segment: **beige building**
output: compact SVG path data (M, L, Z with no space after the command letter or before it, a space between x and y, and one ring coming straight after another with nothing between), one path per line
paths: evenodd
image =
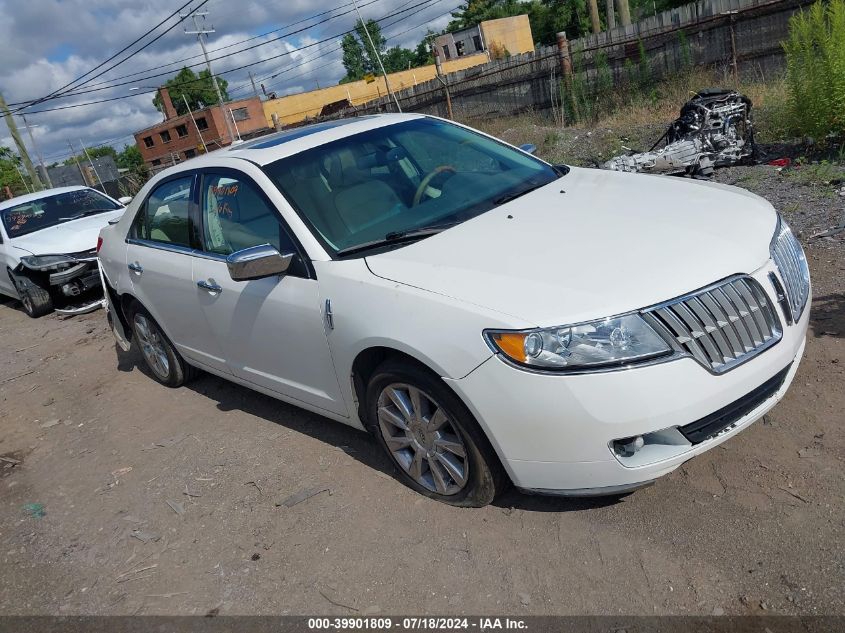
M514 55L534 51L534 44L528 16L519 15L511 17L485 21L469 28L439 36L434 41L435 49L444 61L453 60L484 51L494 58L505 55Z
M469 29L435 38L435 48L441 59L444 73L450 73L486 63L504 52L515 54L533 51L534 47L528 15L522 15L513 17L487 21ZM379 76L370 82L362 80L311 91L284 96L264 101L263 106L268 126L274 126L274 114L281 125L289 125L320 114L325 106L341 103L357 106L387 95L384 76ZM434 64L388 74L391 90L398 91L435 78L436 72Z
M301 93L284 96L264 101L263 105L268 125L273 126L273 114L277 116L282 125L297 123L307 118L319 115L325 106L346 100L353 105L359 105L376 99L387 94L384 76L377 76L373 82L362 80ZM436 74L435 65L428 65L394 73L388 74L391 90L398 91L435 78ZM449 73L488 62L488 56L484 52L443 63L443 71Z

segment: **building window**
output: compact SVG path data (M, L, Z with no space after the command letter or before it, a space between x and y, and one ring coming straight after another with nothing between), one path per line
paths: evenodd
M463 56L464 52L464 42L462 41L457 41L456 43L455 41L455 46L457 54L458 57Z
M175 129L178 137L181 138L186 137L188 134L188 129L186 124L179 124L181 125L177 125Z
M207 130L208 128L208 124L205 117L200 117L196 119L196 124L199 130Z
M166 130L160 133L160 135L161 139L163 143L169 143L171 140L171 136L169 131Z
M449 46L445 44L442 48L444 54L444 58L449 60L451 56Z
M185 151L185 158L188 159L192 158L196 156L196 150L192 149L189 149Z
M240 108L232 109L231 111L234 121L243 121L249 119L249 113L247 107L242 107Z
M473 39L473 42L475 51L481 51L483 50L482 43L480 35L474 35L472 39Z
M152 165L155 166L160 166L161 164L161 160L159 159L155 159L152 161Z
M146 137L144 137L143 140L145 147L149 148L153 147L154 143L153 138L150 136Z

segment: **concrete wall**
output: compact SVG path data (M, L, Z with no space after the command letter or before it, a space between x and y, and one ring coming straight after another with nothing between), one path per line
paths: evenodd
M285 96L265 101L262 105L267 125L273 127L272 115L276 114L283 124L297 123L308 117L317 116L325 105L346 99L353 105L362 104L387 94L384 77L379 75L371 84L361 80L312 91ZM399 91L436 78L436 72L434 64L388 74L392 91ZM479 53L443 62L444 73L449 73L486 63L488 59L486 53Z

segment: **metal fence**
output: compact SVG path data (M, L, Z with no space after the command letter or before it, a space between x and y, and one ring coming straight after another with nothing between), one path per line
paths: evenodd
M783 72L784 58L781 42L787 37L789 18L803 6L810 4L810 0L704 0L654 15L639 22L568 42L573 72L574 90L594 91L601 82L609 83L611 88L621 88L644 77L655 81L692 67L727 68L741 76L764 80ZM511 57L450 74L447 78L454 117L463 120L492 116L511 115L527 111L563 112L562 102L568 97L562 83L561 58L557 47L542 47L531 53ZM435 79L396 93L404 111L447 116L445 88ZM338 116L390 111L391 103L386 96L358 107L339 112Z

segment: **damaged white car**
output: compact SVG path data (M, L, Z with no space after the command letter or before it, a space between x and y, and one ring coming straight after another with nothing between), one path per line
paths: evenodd
M26 313L34 318L56 311L73 314L97 309L102 302L102 290L96 259L98 232L110 222L118 220L126 209L122 203L88 187L77 186L52 189L14 198L0 204L0 253L6 274L0 274L0 293L20 300Z

